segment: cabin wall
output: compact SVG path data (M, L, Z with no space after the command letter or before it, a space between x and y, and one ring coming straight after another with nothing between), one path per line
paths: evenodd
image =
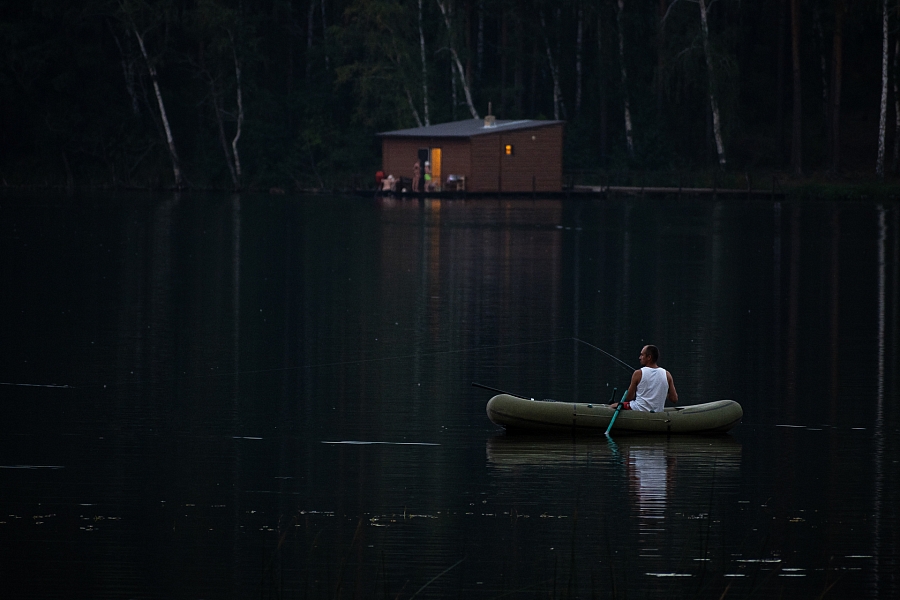
M462 175L468 175L470 168L470 143L468 139L450 138L392 138L384 137L382 141L382 169L385 175L393 175L397 178L404 177L412 179L413 173L413 166L418 159L418 149L423 148L442 148L442 163L441 174L442 186L449 174Z
M562 180L563 128L561 124L550 126L508 131L471 137L472 169L466 189L481 192L499 191L508 192L558 192L562 190ZM507 144L512 144L513 155L507 156L504 151Z
M467 182L467 191L479 192L498 191L499 161L500 157L499 153L498 136L494 135L480 135L471 138L471 170Z
M563 133L562 124L544 127L500 133L498 148L501 191L508 192L558 192L562 190L562 175ZM508 144L512 146L513 155L505 155L505 148Z

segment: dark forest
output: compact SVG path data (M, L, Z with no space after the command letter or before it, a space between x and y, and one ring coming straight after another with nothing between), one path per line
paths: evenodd
M900 4L891 0L449 0L87 0L80 2L3 0L0 4L0 186L23 186L312 190L368 187L381 160L376 132L485 116L489 106L498 119L565 119L565 170L581 180L617 173L782 173L785 177L892 178L898 169Z

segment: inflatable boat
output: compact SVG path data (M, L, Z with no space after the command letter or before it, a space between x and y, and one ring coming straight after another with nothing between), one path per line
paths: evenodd
M499 394L490 399L486 409L489 420L511 432L564 431L604 433L616 410L605 404L576 403L522 398L507 394ZM732 400L719 400L706 403L686 406L666 407L662 412L650 412L621 410L613 425L612 432L669 433L718 433L728 431L741 421L743 413L740 404Z

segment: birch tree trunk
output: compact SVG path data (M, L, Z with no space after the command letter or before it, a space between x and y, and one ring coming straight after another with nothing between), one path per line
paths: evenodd
M791 165L797 175L802 174L802 107L801 88L800 47L799 0L791 0L792 55L793 69L793 111L791 157Z
M708 88L710 103L713 125L713 131L716 145L719 167L724 167L726 163L726 159L721 129L719 110L715 93L715 83L714 72L709 44L707 9L705 0L699 0L704 52L706 60L708 79Z
M561 108L564 113L562 105L561 90L559 82L559 74L556 63L553 57L549 40L546 32L547 28L543 10L540 15L542 30L543 31L547 57L553 82L553 96L554 120L560 120Z
M234 167L234 162L231 155L226 137L222 115L224 111L221 106L220 94L214 81L210 77L210 89L212 97L213 108L215 115L220 142L224 152L228 169L232 179L233 187L236 191L239 187L240 183Z
M624 9L624 0L617 0L617 10L618 48L621 76L624 116L627 148L629 157L633 159L635 155L634 148L632 126L627 81L627 71L625 62L624 45L624 35L622 21L622 16Z
M175 187L179 189L184 187L184 183L181 171L179 158L176 149L170 125L167 116L164 103L159 86L158 81L157 73L155 68L150 60L142 37L138 31L136 25L132 24L132 29L138 41L141 52L146 62L153 86L160 112L173 169Z
M235 135L231 143L233 157L236 177L236 192L240 187L241 183L242 173L238 144L242 133L242 126L244 118L244 111L242 99L242 88L240 63L237 56L236 50L232 47L234 61L236 81L237 122Z
M447 10L444 4L441 0L435 0L443 16L448 33L448 43L452 58L462 85L468 107L473 118L478 119L480 118L475 108L473 103L469 86L465 78L465 72L454 46L452 36L452 28L450 18Z
M404 85L404 89L407 99L415 120L418 127L424 126L417 110L411 94L407 86Z
M843 0L835 0L835 21L833 39L832 72L830 103L830 122L829 133L831 165L832 171L837 172L840 164L840 121L842 86L842 59L843 55L842 46L843 38L842 34L845 5Z
M424 104L424 121L426 126L430 125L428 91L428 78L426 57L423 22L423 0L418 0L418 25L419 31L420 51L422 66L423 106ZM416 120L421 128L421 122L419 119L418 112L414 109ZM412 104L411 96L407 89L407 94Z
M882 0L883 11L882 18L882 77L880 110L878 140L878 151L876 165L876 173L880 178L884 179L885 138L886 130L887 103L888 85L888 59L889 49L888 37L889 33L888 24L888 15L887 0Z

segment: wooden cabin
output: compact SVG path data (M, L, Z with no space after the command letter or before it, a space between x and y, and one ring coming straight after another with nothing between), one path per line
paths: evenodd
M563 185L563 121L517 120L497 120L490 115L482 119L470 119L430 126L379 133L382 141L383 172L396 178L411 179L417 161L424 171L425 161L429 162L436 191L507 192L560 192Z

